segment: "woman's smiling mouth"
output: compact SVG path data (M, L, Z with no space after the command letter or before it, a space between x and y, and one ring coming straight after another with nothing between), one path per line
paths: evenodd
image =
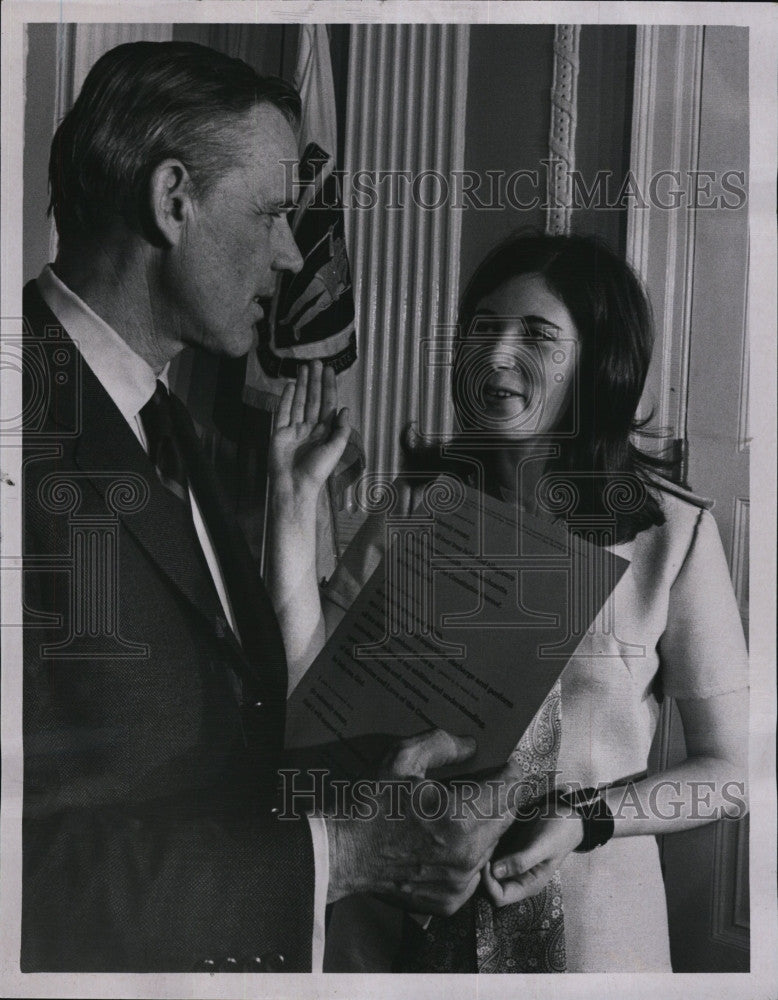
M508 376L501 373L499 374L490 376L485 382L483 392L485 398L489 400L500 401L515 399L526 402L527 398L527 393Z

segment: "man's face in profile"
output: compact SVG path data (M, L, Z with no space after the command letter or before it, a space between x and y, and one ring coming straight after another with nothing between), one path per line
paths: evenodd
M298 271L303 264L286 218L292 207L288 164L297 160L297 139L283 114L271 104L260 104L244 115L245 134L239 137L232 166L224 172L205 195L192 201L183 238L174 250L164 275L165 293L172 301L179 325L178 337L186 344L197 345L215 353L236 357L246 354L255 341L255 326L264 314L258 300L272 296L278 271Z

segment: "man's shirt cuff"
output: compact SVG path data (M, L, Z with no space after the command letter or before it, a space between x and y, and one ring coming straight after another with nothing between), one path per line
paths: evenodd
M314 856L314 891L312 949L312 973L323 972L325 936L325 916L329 879L329 852L326 822L322 816L308 816Z

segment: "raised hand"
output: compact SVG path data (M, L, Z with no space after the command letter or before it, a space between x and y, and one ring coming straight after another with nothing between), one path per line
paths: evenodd
M296 381L288 383L283 392L277 413L269 451L269 469L271 490L297 508L314 504L323 485L336 466L345 448L350 432L347 409L337 410L337 393L335 375L331 367L324 367L320 361L314 361L301 367Z
M293 689L324 643L325 631L318 588L317 567L316 507L321 488L343 454L350 433L347 410L338 411L334 371L315 361L300 368L296 382L287 385L282 395L269 448L269 479L266 583L279 621L287 657L289 692Z

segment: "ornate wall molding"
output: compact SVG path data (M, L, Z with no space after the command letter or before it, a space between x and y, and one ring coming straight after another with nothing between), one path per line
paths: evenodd
M575 141L577 118L577 88L579 68L580 25L555 25L553 73L551 92L551 114L549 139L548 201L546 231L551 234L567 234L570 230L572 208L571 173L575 168Z

